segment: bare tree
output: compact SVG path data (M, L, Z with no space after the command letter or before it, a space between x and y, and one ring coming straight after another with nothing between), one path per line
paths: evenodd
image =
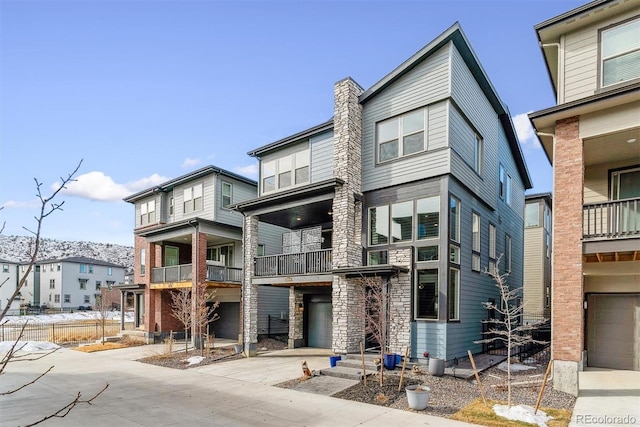
M107 299L104 294L108 290L104 288L100 288L100 290L95 292L95 308L98 313L101 330L101 339L103 346L105 343L105 330L106 322L108 315L109 307L107 301Z
M80 161L74 170L65 178L60 178L61 182L50 195L46 196L42 193L42 183L35 178L36 194L39 201L39 212L34 218L36 222L36 229L23 228L34 236L29 251L29 258L26 270L20 278L15 290L9 298L6 306L0 314L0 323L6 323L5 317L13 302L19 297L28 277L34 266L39 254L42 229L45 219L57 211L61 211L65 201L58 203L53 201L69 183L75 181L74 177L80 168L82 161ZM17 354L24 346L19 344L23 337L27 323L25 322L9 351L5 353L0 361L0 376L4 374L10 363L31 361L43 358L52 353L53 351L35 356L28 354ZM53 413L45 416L26 426L34 426L52 418L63 418L74 408L80 404L90 404L108 388L108 384L90 398L83 400L79 391L74 399ZM0 392L0 396L13 394L37 382L52 370L53 366L51 367L28 382L12 389ZM0 233L5 229L4 221L0 229ZM6 284L5 280L0 286Z
M384 357L389 344L388 329L388 311L390 300L390 296L387 289L388 282L381 278L373 278L367 277L361 279L360 296L363 308L362 316L364 321L365 333L369 340L377 342L380 346L380 383L382 386L384 379Z
M203 329L207 331L209 323L219 319L219 314L214 312L219 306L219 302L215 298L216 291L214 289L210 294L207 290L206 283L202 282L196 285L196 291L195 306L193 322L197 329L201 345L201 354L204 354L204 341L203 339L208 333L203 334ZM212 304L207 304L211 300Z
M192 316L191 288L181 288L171 293L172 300L171 305L171 312L174 318L180 322L184 326L185 336L185 354L188 354L188 331L191 326Z
M495 267L490 271L485 269L485 273L489 274L492 278L500 293L500 303L488 302L482 302L486 309L497 313L497 318L482 321L490 325L487 332L483 333L488 337L484 339L473 342L478 343L486 343L501 342L507 347L507 376L508 398L508 406L511 407L511 358L514 350L521 346L528 344L545 344L546 342L534 339L531 333L535 326L530 324L524 324L519 320L525 304L520 303L520 298L522 287L511 289L507 282L508 273L500 274L499 270L501 257L497 261Z

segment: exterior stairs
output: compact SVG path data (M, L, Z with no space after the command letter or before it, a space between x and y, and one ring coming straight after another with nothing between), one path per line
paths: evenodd
M364 378L361 354L348 354L342 356L341 360L338 360L335 367L328 368L320 370L320 374L333 377L348 379L360 381ZM377 366L374 361L379 358L379 355L371 354L365 354L364 357L365 362L364 365L365 371L367 376L377 372Z

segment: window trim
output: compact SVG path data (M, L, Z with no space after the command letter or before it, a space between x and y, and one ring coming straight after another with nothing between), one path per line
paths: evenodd
M146 275L146 249L141 247L140 252L140 258L139 263L140 273L141 277Z
M450 194L449 197L448 211L449 229L449 241L454 242L460 245L461 241L461 232L460 228L461 224L461 200L452 194ZM452 202L456 201L456 211L455 218L452 214ZM456 235L452 236L452 230L454 229L452 226L454 219L455 221L455 234Z
M441 232L440 234L442 220L441 209L441 197L438 193L434 195L423 196L407 199L396 200L390 203L367 207L367 247L375 247L389 245L401 245L413 242L423 245L431 241L440 240ZM437 226L437 235L424 237L419 237L418 222L418 202L422 200L427 200L429 199L437 199L437 213L438 217ZM411 235L409 239L394 240L393 232L393 207L398 205L411 203ZM386 228L384 231L386 234L386 242L380 243L373 243L372 238L373 234L372 219L372 210L384 209L387 215Z
M455 267L449 267L449 273L447 279L447 320L450 322L460 322L460 269ZM455 316L452 316L451 309L451 293L452 286L451 281L454 276L456 278L455 285ZM452 273L455 272L455 275Z
M606 58L603 57L604 45L604 37L606 33L615 29L620 28L626 25L631 25L635 23L636 25L640 26L640 17L637 15L619 22L618 22L598 30L598 86L600 90L606 90L611 89L629 84L632 82L640 80L640 73L634 77L629 79L605 85L604 82L605 77L604 66L605 61L616 58L619 58L640 51L640 44L634 49L629 50L621 54Z
M266 160L261 159L260 164L260 195L270 194L302 186L311 183L311 148L308 143L305 148L277 157ZM304 168L308 168L307 181L296 183L297 171ZM280 176L290 171L290 185L283 187L280 186ZM264 187L265 180L273 177L273 190L266 191ZM285 170L281 170L280 162L288 158L290 163L291 167ZM265 175L265 165L273 163L273 174ZM300 165L297 164L301 161ZM302 155L306 152L306 155Z
M472 224L471 233L472 247L471 270L476 272L480 272L481 268L482 233L481 231L482 227L482 219L480 214L476 211L472 211ZM477 217L477 223L475 222Z
M474 162L473 167L475 172L480 176L482 176L483 168L483 162L484 158L483 147L484 144L482 139L479 134L474 132Z
M436 322L440 319L440 282L440 268L415 268L415 279L412 288L414 297L413 312L413 320ZM419 311L419 300L418 296L419 278L420 271L434 271L436 275L435 286L435 317L422 317L418 315Z
M488 226L488 268L490 275L494 272L496 264L497 258L497 229L496 225L489 221Z
M420 108L404 112L395 116L386 118L375 123L374 127L375 137L375 165L382 165L404 158L426 152L428 149L427 133L428 127L428 105ZM422 130L413 131L409 133L404 134L404 117L419 112L420 110L423 114L423 125ZM421 132L423 135L423 145L421 150L412 152L408 154L404 154L404 139L409 136L416 135ZM396 138L382 141L379 140L379 126L383 124L394 120L398 120ZM392 142L397 141L397 156L386 160L381 160L381 145Z
M190 214L196 212L200 212L204 210L204 186L203 182L199 182L187 187L183 188L183 214ZM199 196L195 196L196 192L195 189L199 189ZM200 200L200 206L198 209L196 205L198 200ZM186 196L188 190L190 194L187 200ZM189 206L189 209L186 207Z
M228 209L228 206L232 204L233 202L233 184L227 181L221 181L221 204L222 208ZM229 188L229 193L227 196L225 193L225 188ZM228 198L228 203L225 203L225 198Z

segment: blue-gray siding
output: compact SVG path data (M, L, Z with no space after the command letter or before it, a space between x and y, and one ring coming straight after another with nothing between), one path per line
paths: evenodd
M248 200L257 197L257 187L253 185L225 176L218 176L215 187L215 201L217 208L215 216L217 222L235 226L241 227L243 222L243 217L241 213L223 207L222 196L222 188L223 182L230 183L232 186L232 197L231 204Z
M327 180L333 178L333 161L334 149L333 132L329 131L310 138L310 158L311 174L310 179L312 183Z
M271 333L272 334L287 334L288 330L289 296L289 287L258 286L258 335ZM269 322L269 316L271 316L271 322Z

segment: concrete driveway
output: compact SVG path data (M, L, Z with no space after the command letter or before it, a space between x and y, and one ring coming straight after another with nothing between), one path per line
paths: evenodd
M276 387L271 385L301 376L301 361L306 360L312 370L329 366L328 352L314 349L286 350L252 358L232 361L185 370L178 370L140 363L132 360L162 351L162 346L146 346L88 354L64 348L40 360L12 363L0 380L0 391L6 391L29 382L53 365L54 369L34 384L12 394L0 397L0 426L18 426L34 422L66 405L79 392L87 399L109 383L109 388L90 405L79 405L64 418L55 418L45 422L47 426L253 426L438 426L463 426L468 424L412 412L392 409Z

